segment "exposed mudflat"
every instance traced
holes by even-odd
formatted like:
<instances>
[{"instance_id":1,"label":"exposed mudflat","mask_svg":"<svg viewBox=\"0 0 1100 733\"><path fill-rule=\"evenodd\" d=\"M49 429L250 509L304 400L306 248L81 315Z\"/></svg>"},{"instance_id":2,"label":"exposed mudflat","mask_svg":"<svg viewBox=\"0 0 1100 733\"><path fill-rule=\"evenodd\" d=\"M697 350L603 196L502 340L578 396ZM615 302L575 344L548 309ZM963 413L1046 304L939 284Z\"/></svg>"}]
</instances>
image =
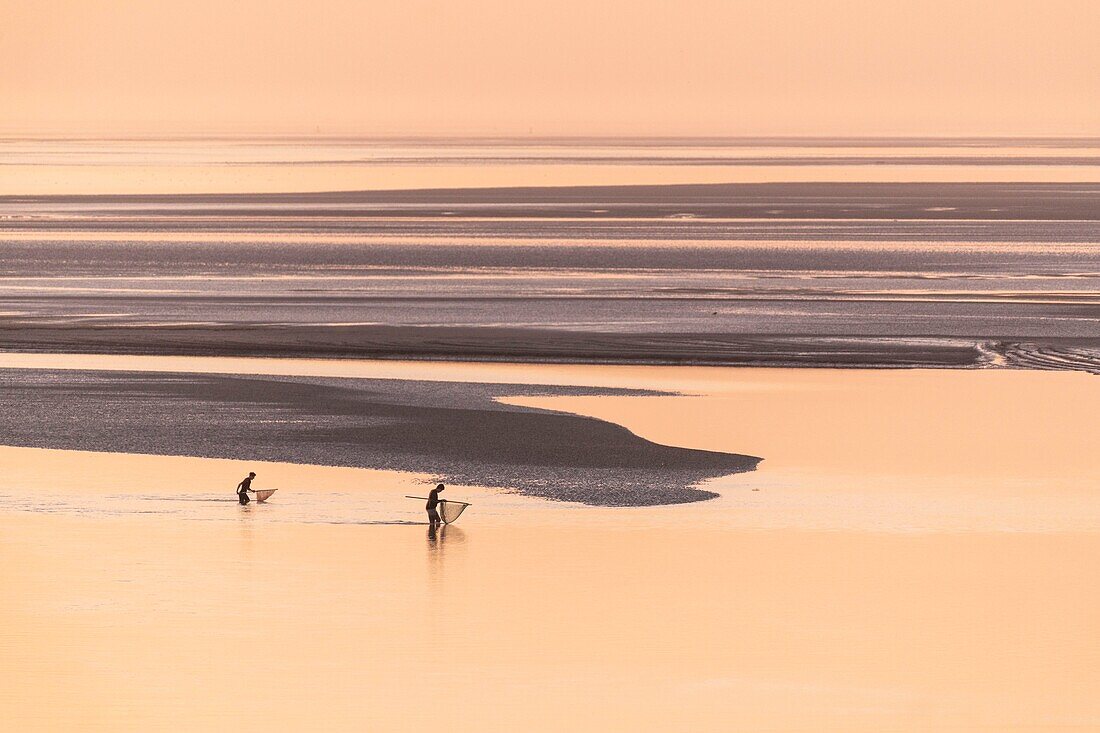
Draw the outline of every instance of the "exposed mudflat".
<instances>
[{"instance_id":1,"label":"exposed mudflat","mask_svg":"<svg viewBox=\"0 0 1100 733\"><path fill-rule=\"evenodd\" d=\"M443 481L506 488L542 498L611 506L637 506L681 503L712 498L715 494L695 486L706 479L753 469L761 459L751 456L657 445L607 421L498 403L496 397L539 394L638 394L624 390L385 380L324 379L24 370L1 370L0 377L0 443L16 446L272 461L385 469L431 474Z\"/></svg>"}]
</instances>

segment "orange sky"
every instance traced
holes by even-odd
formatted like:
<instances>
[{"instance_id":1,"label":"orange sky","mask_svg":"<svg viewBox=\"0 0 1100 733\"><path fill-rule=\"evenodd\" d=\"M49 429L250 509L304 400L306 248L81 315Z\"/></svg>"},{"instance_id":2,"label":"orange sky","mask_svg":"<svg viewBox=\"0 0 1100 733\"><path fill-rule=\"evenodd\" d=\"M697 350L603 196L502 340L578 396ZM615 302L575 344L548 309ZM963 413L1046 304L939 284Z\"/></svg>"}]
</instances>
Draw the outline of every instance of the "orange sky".
<instances>
[{"instance_id":1,"label":"orange sky","mask_svg":"<svg viewBox=\"0 0 1100 733\"><path fill-rule=\"evenodd\" d=\"M1089 0L820 1L630 2L479 0L378 2L217 0L160 1L0 0L0 132L117 134L250 132L254 133L583 135L906 134L1100 134L1100 2Z\"/></svg>"}]
</instances>

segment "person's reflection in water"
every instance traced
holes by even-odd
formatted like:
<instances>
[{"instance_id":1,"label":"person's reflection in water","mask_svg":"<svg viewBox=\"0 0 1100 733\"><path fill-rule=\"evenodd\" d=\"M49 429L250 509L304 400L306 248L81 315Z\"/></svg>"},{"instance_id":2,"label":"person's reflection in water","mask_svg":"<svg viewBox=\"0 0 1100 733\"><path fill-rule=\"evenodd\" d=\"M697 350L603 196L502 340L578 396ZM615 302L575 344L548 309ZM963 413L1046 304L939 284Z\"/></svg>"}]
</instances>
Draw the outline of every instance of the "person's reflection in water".
<instances>
[{"instance_id":1,"label":"person's reflection in water","mask_svg":"<svg viewBox=\"0 0 1100 733\"><path fill-rule=\"evenodd\" d=\"M443 548L439 536L440 535L436 523L430 522L427 532L427 577L430 586L436 587L442 576Z\"/></svg>"},{"instance_id":2,"label":"person's reflection in water","mask_svg":"<svg viewBox=\"0 0 1100 733\"><path fill-rule=\"evenodd\" d=\"M459 544L465 542L465 533L459 528L452 525L430 523L427 532L427 537L430 549L444 544L450 535L452 544Z\"/></svg>"},{"instance_id":3,"label":"person's reflection in water","mask_svg":"<svg viewBox=\"0 0 1100 733\"><path fill-rule=\"evenodd\" d=\"M430 578L433 582L438 580L442 575L442 569L444 549L447 545L461 547L465 542L465 533L459 528L449 525L438 525L431 523L427 531L427 536L429 571Z\"/></svg>"}]
</instances>

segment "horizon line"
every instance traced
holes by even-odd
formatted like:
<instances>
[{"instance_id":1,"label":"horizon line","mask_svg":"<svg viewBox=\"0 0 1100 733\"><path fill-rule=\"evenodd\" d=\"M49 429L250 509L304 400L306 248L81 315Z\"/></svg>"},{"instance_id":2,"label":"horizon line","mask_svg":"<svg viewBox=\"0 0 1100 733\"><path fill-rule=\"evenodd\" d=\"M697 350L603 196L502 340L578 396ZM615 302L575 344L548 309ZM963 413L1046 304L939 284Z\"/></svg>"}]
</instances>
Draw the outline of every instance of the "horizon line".
<instances>
[{"instance_id":1,"label":"horizon line","mask_svg":"<svg viewBox=\"0 0 1100 733\"><path fill-rule=\"evenodd\" d=\"M121 142L155 140L308 140L464 142L525 141L554 142L724 142L757 143L782 142L820 142L849 143L876 141L909 142L974 143L1010 141L1053 142L1079 141L1084 142L1100 142L1100 134L1007 134L984 135L944 134L694 134L687 135L663 134L642 135L636 134L613 135L609 134L447 134L344 133L328 132L246 132L242 131L107 133L21 131L0 129L0 141L113 141Z\"/></svg>"}]
</instances>

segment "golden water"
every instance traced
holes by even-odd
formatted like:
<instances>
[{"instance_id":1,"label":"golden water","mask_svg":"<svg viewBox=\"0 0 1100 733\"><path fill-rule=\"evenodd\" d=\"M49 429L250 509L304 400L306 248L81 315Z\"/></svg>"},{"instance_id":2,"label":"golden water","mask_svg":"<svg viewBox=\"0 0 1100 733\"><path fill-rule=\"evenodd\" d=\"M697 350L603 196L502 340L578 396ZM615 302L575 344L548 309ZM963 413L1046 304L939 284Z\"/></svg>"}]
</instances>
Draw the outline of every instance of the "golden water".
<instances>
[{"instance_id":1,"label":"golden water","mask_svg":"<svg viewBox=\"0 0 1100 733\"><path fill-rule=\"evenodd\" d=\"M610 418L655 441L762 455L760 470L716 481L721 499L684 506L620 509L554 504L478 487L452 487L453 496L475 502L459 523L432 538L407 493L418 493L430 477L341 468L0 448L0 716L12 730L410 730L438 725L453 730L929 731L1100 729L1100 534L1090 434L1100 383L1088 375L989 371L855 372L666 368L307 362L272 361L267 371L571 384L620 384L685 390L685 396L523 398L534 403ZM234 504L232 486L249 469L280 490L266 506ZM129 366L233 371L260 363L128 359Z\"/></svg>"}]
</instances>

